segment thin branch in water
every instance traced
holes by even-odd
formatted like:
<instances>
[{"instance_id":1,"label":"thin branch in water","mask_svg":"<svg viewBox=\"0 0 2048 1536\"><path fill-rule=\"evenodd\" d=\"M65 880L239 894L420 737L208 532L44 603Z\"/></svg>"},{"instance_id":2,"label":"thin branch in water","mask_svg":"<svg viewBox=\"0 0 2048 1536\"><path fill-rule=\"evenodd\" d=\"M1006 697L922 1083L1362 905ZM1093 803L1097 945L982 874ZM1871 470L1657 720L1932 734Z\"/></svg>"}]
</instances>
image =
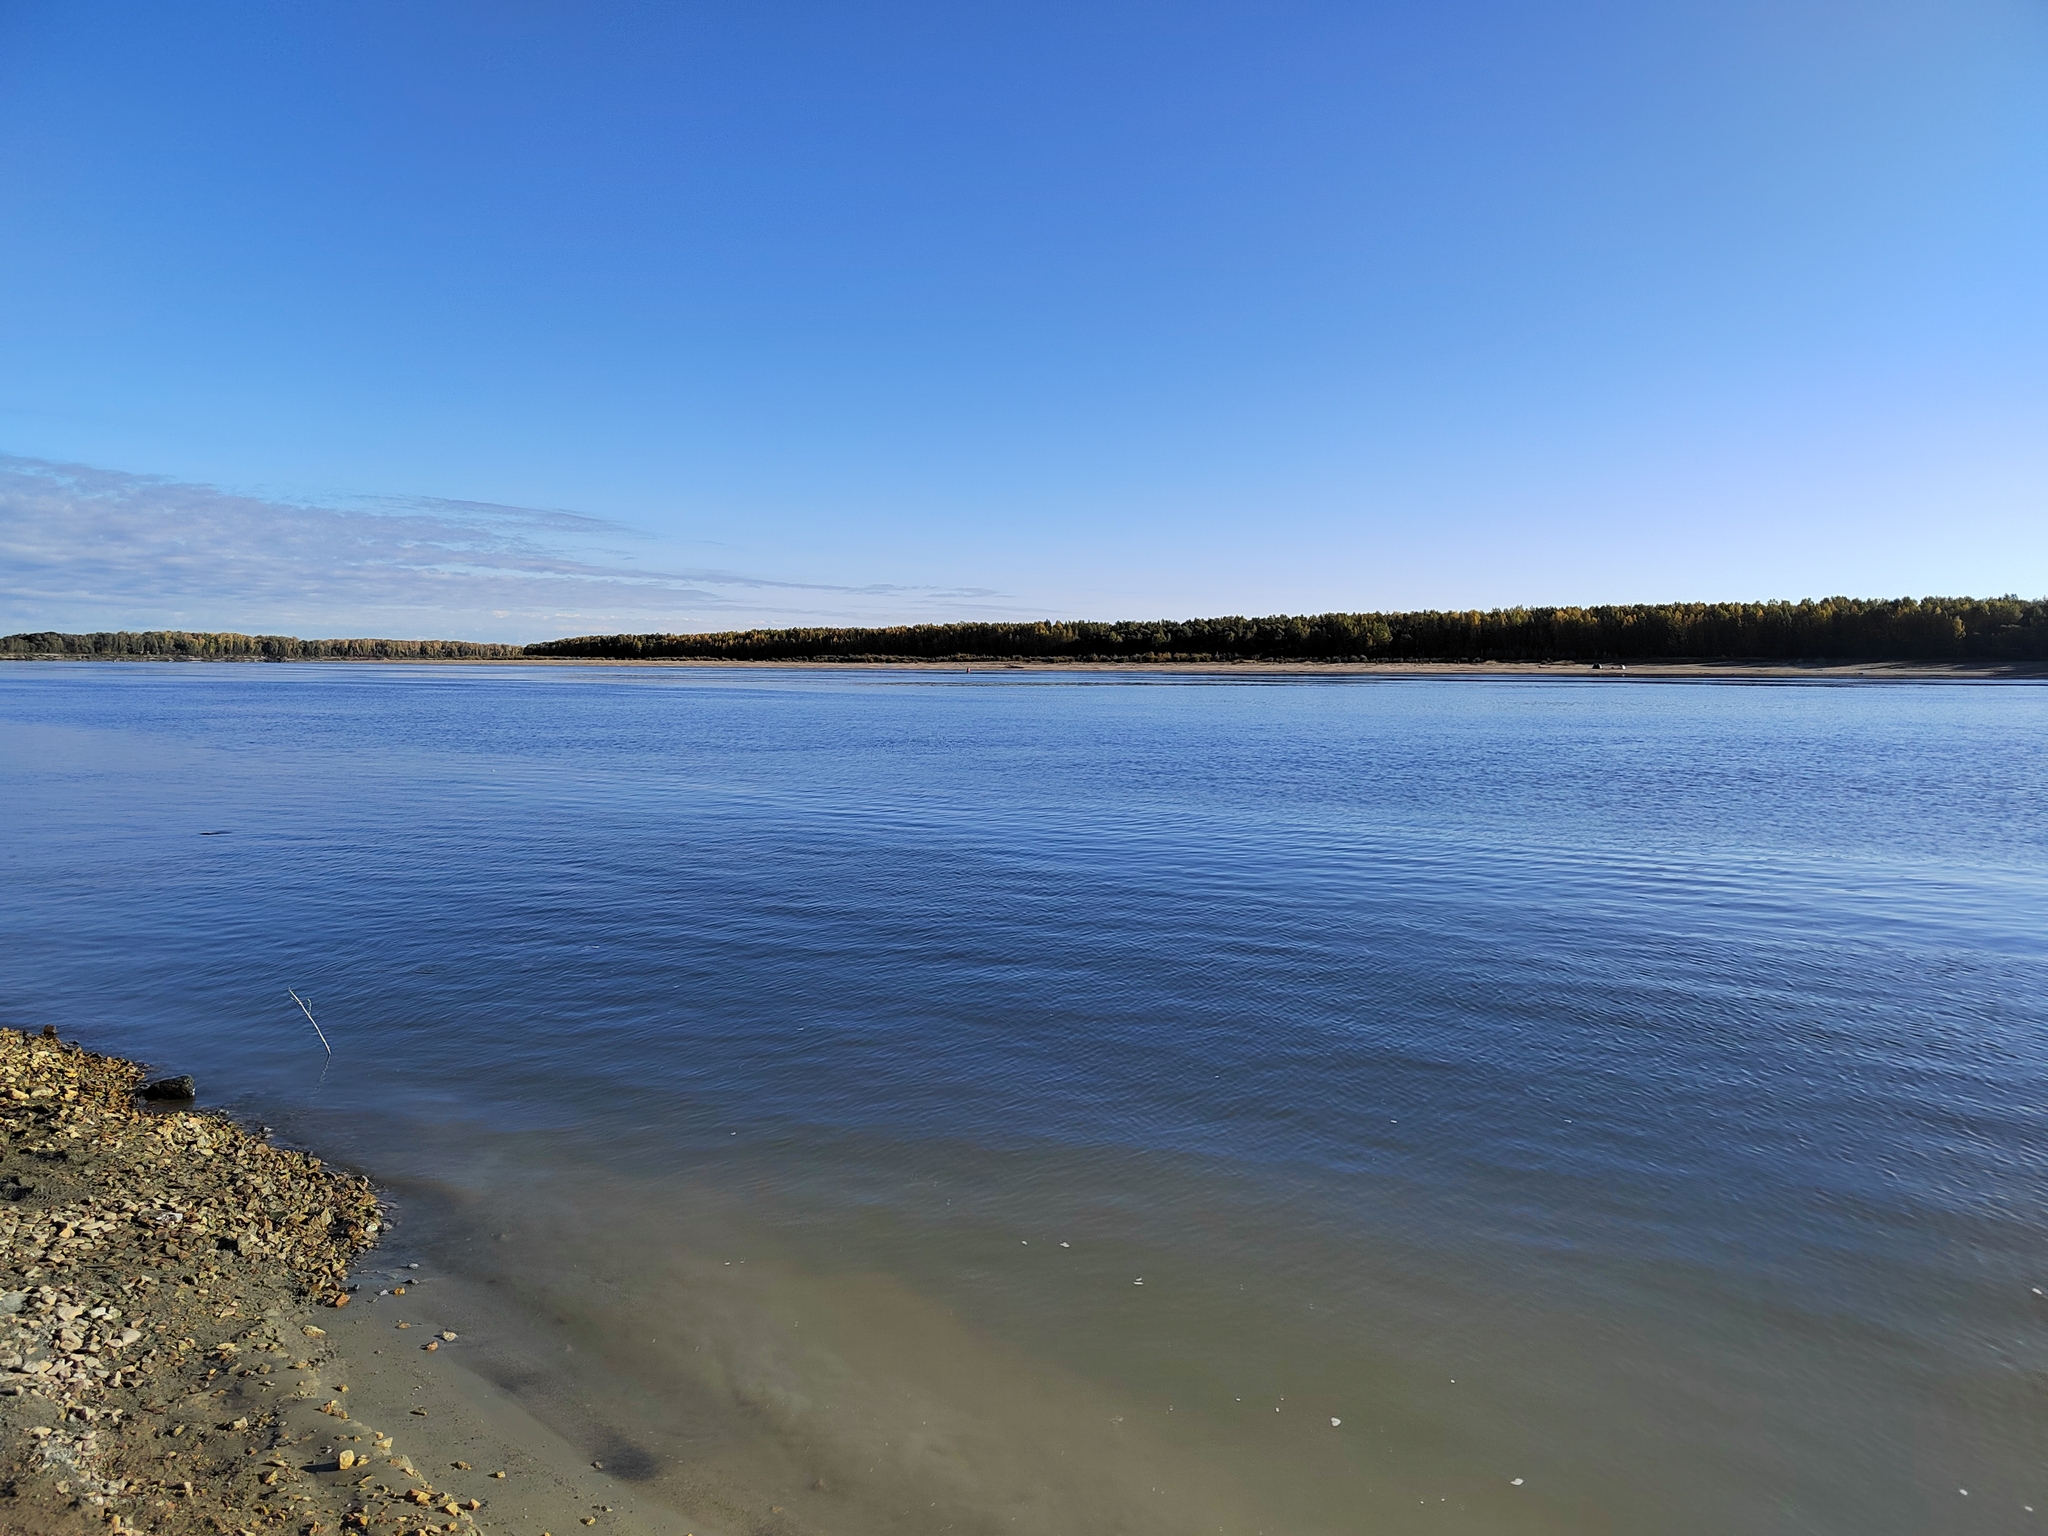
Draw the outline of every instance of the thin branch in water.
<instances>
[{"instance_id":1,"label":"thin branch in water","mask_svg":"<svg viewBox=\"0 0 2048 1536\"><path fill-rule=\"evenodd\" d=\"M295 990L288 989L288 994L299 1007L315 1030L330 1059L332 1055L332 1048L306 1002L298 997Z\"/></svg>"}]
</instances>

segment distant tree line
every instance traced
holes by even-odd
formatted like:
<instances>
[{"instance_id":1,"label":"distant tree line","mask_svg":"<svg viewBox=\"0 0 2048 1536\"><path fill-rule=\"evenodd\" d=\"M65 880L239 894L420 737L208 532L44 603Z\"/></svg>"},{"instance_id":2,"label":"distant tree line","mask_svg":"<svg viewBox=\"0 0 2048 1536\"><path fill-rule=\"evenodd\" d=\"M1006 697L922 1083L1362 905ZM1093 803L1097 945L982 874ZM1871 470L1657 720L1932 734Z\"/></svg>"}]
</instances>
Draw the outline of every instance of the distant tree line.
<instances>
[{"instance_id":1,"label":"distant tree line","mask_svg":"<svg viewBox=\"0 0 2048 1536\"><path fill-rule=\"evenodd\" d=\"M442 640L326 639L176 631L17 634L0 639L0 657L77 657L233 660L691 659L745 661L1363 661L1476 662L1714 660L1743 661L1915 661L2048 662L2048 601L2002 597L1632 605L1118 622L1060 621L936 624L879 628L789 628L710 633L585 636L523 646Z\"/></svg>"},{"instance_id":2,"label":"distant tree line","mask_svg":"<svg viewBox=\"0 0 2048 1536\"><path fill-rule=\"evenodd\" d=\"M499 659L521 656L521 646L449 640L332 639L307 640L284 636L254 636L230 632L126 631L73 634L46 632L15 634L0 638L0 657L49 657L275 661L314 660Z\"/></svg>"},{"instance_id":3,"label":"distant tree line","mask_svg":"<svg viewBox=\"0 0 2048 1536\"><path fill-rule=\"evenodd\" d=\"M528 645L527 656L621 659L846 660L1228 661L1241 660L1477 662L1707 660L2048 661L2048 602L2007 597L1633 605L1219 618L1144 622L957 623L880 628L791 628L710 633L591 636Z\"/></svg>"}]
</instances>

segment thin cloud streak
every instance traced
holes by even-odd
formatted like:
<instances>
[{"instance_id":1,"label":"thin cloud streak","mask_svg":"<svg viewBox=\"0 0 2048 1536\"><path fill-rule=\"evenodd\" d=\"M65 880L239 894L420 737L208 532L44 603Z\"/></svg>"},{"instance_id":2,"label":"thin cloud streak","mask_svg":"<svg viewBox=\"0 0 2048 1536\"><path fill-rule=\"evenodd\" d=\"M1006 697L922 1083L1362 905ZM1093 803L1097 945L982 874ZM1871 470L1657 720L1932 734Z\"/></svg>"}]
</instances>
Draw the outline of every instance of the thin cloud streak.
<instances>
[{"instance_id":1,"label":"thin cloud streak","mask_svg":"<svg viewBox=\"0 0 2048 1536\"><path fill-rule=\"evenodd\" d=\"M848 586L801 582L726 569L651 569L631 563L617 546L652 542L624 524L581 513L435 498L364 498L360 507L292 503L226 492L208 485L0 454L0 628L23 629L200 628L324 635L424 636L522 640L605 630L684 630L768 624L884 622L1015 611L995 590L888 583Z\"/></svg>"}]
</instances>

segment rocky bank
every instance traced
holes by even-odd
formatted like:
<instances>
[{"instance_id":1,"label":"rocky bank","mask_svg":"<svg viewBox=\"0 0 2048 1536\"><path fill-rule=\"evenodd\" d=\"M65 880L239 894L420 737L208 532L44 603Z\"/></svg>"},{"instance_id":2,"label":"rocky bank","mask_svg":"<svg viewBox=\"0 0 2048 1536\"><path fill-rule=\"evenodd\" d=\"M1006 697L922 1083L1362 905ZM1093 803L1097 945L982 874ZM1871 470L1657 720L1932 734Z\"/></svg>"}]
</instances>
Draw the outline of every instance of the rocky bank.
<instances>
[{"instance_id":1,"label":"rocky bank","mask_svg":"<svg viewBox=\"0 0 2048 1536\"><path fill-rule=\"evenodd\" d=\"M398 1450L392 1438L351 1419L320 1320L346 1304L349 1263L378 1239L383 1215L368 1183L215 1116L139 1103L142 1068L56 1040L0 1029L0 1532L52 1536L71 1531L185 1533L461 1530L482 1504L437 1491Z\"/></svg>"}]
</instances>

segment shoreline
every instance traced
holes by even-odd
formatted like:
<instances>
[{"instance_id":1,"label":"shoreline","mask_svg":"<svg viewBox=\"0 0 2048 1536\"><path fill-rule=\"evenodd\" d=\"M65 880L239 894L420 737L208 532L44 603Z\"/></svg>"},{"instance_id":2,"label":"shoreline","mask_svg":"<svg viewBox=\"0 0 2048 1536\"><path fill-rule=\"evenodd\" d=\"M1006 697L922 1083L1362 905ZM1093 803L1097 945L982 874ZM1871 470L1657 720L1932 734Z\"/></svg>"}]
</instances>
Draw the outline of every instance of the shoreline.
<instances>
[{"instance_id":1,"label":"shoreline","mask_svg":"<svg viewBox=\"0 0 2048 1536\"><path fill-rule=\"evenodd\" d=\"M138 1098L143 1066L42 1035L0 1028L0 1297L0 1536L69 1536L89 1532L184 1536L422 1535L475 1529L666 1531L676 1517L651 1511L467 1363L414 1264L377 1263L392 1226L369 1181L191 1104L160 1109Z\"/></svg>"},{"instance_id":2,"label":"shoreline","mask_svg":"<svg viewBox=\"0 0 2048 1536\"><path fill-rule=\"evenodd\" d=\"M975 675L994 673L1079 674L1094 676L1300 680L1472 680L1534 678L1554 680L1637 681L1994 683L2048 681L2048 664L2016 662L1754 662L1702 660L1661 660L1621 663L1552 662L1387 662L1256 660L1121 661L974 659L968 660L531 657L455 658L322 657L273 661L261 657L83 656L48 653L0 657L0 662L37 663L188 665L272 665L330 667L505 667L752 670Z\"/></svg>"}]
</instances>

